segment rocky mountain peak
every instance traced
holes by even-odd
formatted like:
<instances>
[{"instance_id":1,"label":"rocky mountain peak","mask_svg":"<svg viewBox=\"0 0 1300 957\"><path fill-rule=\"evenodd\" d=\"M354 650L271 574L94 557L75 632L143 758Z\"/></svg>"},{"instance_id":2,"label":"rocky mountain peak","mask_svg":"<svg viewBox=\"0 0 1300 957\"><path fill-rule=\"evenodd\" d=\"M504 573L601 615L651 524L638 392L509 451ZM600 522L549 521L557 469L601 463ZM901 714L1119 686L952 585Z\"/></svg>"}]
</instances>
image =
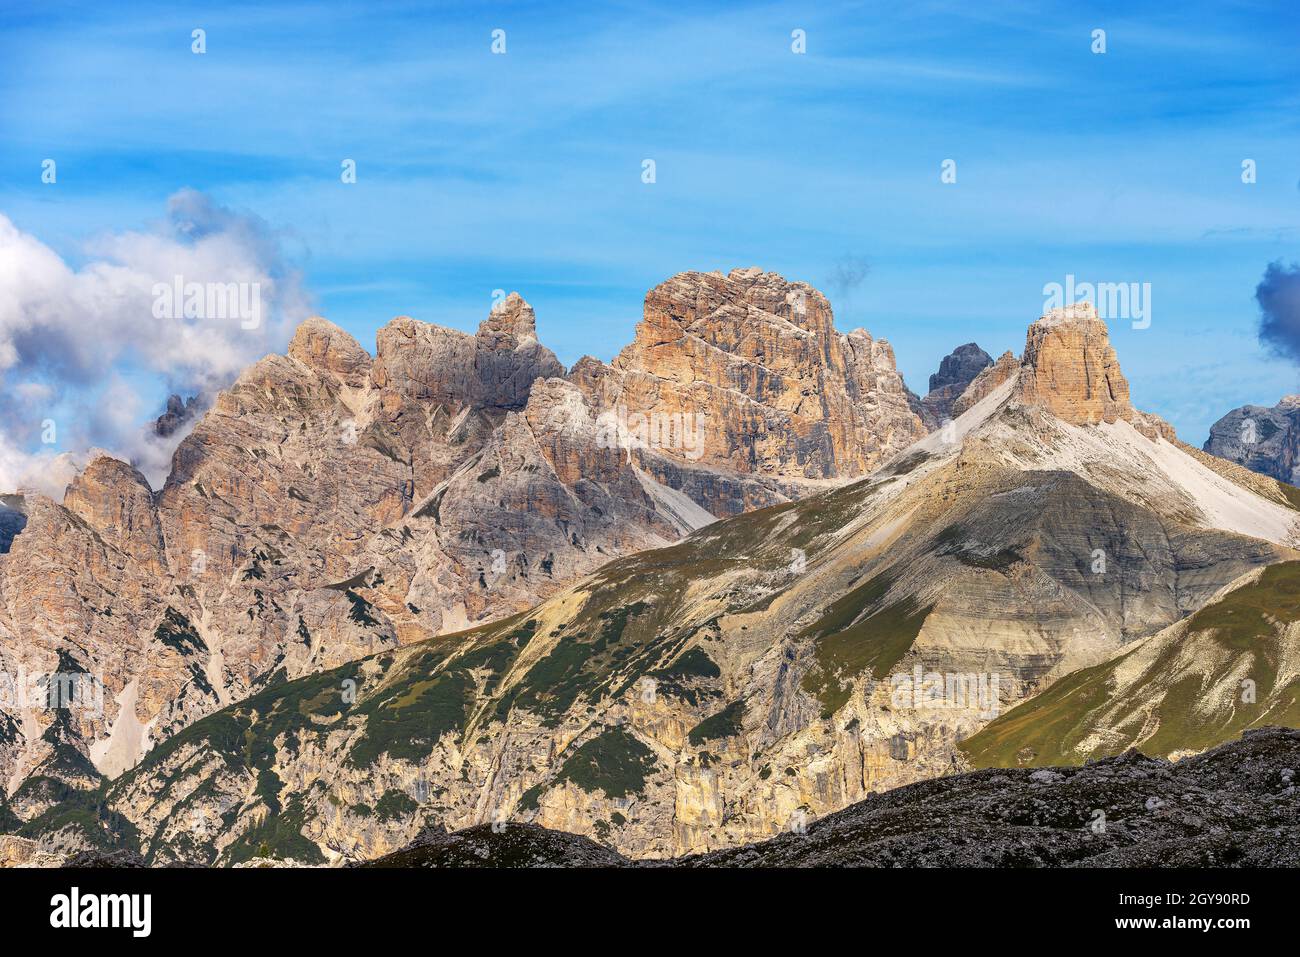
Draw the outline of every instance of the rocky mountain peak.
<instances>
[{"instance_id":1,"label":"rocky mountain peak","mask_svg":"<svg viewBox=\"0 0 1300 957\"><path fill-rule=\"evenodd\" d=\"M863 332L848 335L835 331L829 300L809 285L752 267L727 273L681 272L648 292L634 339L612 362L622 379L621 403L633 414L697 417L704 425L703 463L745 473L760 472L820 479L861 474L924 434L924 426L910 408L888 344Z\"/></svg>"},{"instance_id":2,"label":"rocky mountain peak","mask_svg":"<svg viewBox=\"0 0 1300 957\"><path fill-rule=\"evenodd\" d=\"M490 349L513 349L525 344L537 342L536 324L534 310L518 292L512 292L504 299L495 304L486 319L480 324L477 335Z\"/></svg>"},{"instance_id":3,"label":"rocky mountain peak","mask_svg":"<svg viewBox=\"0 0 1300 957\"><path fill-rule=\"evenodd\" d=\"M962 395L978 375L993 364L992 358L975 343L971 342L959 346L941 360L938 371L929 377L929 393L919 401L920 412L928 428L937 428L947 419L952 417L954 404Z\"/></svg>"},{"instance_id":4,"label":"rocky mountain peak","mask_svg":"<svg viewBox=\"0 0 1300 957\"><path fill-rule=\"evenodd\" d=\"M319 372L328 372L355 389L364 386L369 376L372 362L370 355L352 336L335 324L321 317L310 317L299 325L288 348L288 356Z\"/></svg>"},{"instance_id":5,"label":"rocky mountain peak","mask_svg":"<svg viewBox=\"0 0 1300 957\"><path fill-rule=\"evenodd\" d=\"M809 286L749 269L677 276L650 292L636 340L611 366L584 357L564 379L556 358L533 339L532 310L517 296L504 301L475 335L400 317L382 329L368 377L349 337L321 319L301 328L289 355L266 357L221 395L177 451L173 475L157 497L126 463L94 456L59 506L41 497L0 502L28 523L0 563L0 656L11 662L38 648L43 665L103 674L105 709L78 724L33 725L33 716L0 709L0 776L25 830L70 846L126 832L152 862L241 863L266 850L325 860L372 857L400 847L431 819L451 829L483 821L484 808L501 808L515 823L569 829L641 858L693 854L783 831L796 811L822 817L873 792L949 772L972 734L1021 699L1154 635L1185 637L1187 613L1300 542L1288 496L1246 470L1120 429L1079 428L1054 420L1152 422L1133 410L1103 323L1086 307L1050 314L1030 327L1023 363L1009 352L977 374L955 406L984 397L954 435L923 436L885 341L834 330L829 302ZM975 676L997 679L954 708L921 707L921 672ZM78 797L48 788L43 764L55 747L82 758ZM1265 588L1282 603L1294 591L1293 570ZM1205 687L1236 687L1236 663L1208 678ZM827 486L877 465L901 452L870 481ZM913 681L911 706L896 703L897 679ZM1099 542L1108 557L1104 575L1086 565ZM350 680L359 696L342 707L333 690ZM1148 662L1170 659L1152 642Z\"/></svg>"},{"instance_id":6,"label":"rocky mountain peak","mask_svg":"<svg viewBox=\"0 0 1300 957\"><path fill-rule=\"evenodd\" d=\"M1028 329L1019 386L1021 400L1045 407L1059 418L1072 424L1093 424L1133 418L1134 411L1129 400L1129 386L1121 371L1115 351L1109 341L1108 330L1090 302L1083 302L1050 311L1032 324Z\"/></svg>"},{"instance_id":7,"label":"rocky mountain peak","mask_svg":"<svg viewBox=\"0 0 1300 957\"><path fill-rule=\"evenodd\" d=\"M163 537L153 494L145 477L130 465L106 454L100 454L92 459L66 489L63 506L120 551L139 561L145 570L156 572L163 568Z\"/></svg>"},{"instance_id":8,"label":"rocky mountain peak","mask_svg":"<svg viewBox=\"0 0 1300 957\"><path fill-rule=\"evenodd\" d=\"M176 394L170 394L167 400L164 411L156 420L153 426L153 432L156 436L165 438L174 434L182 427L196 417L201 410L201 400L199 396L191 396L187 400Z\"/></svg>"},{"instance_id":9,"label":"rocky mountain peak","mask_svg":"<svg viewBox=\"0 0 1300 957\"><path fill-rule=\"evenodd\" d=\"M1237 463L1257 472L1294 485L1300 480L1300 396L1284 396L1274 408L1246 405L1231 411L1215 422L1203 447L1206 452Z\"/></svg>"},{"instance_id":10,"label":"rocky mountain peak","mask_svg":"<svg viewBox=\"0 0 1300 957\"><path fill-rule=\"evenodd\" d=\"M975 343L971 342L959 346L941 360L938 371L929 377L929 388L931 392L947 387L960 384L963 389L984 369L994 363L992 357Z\"/></svg>"},{"instance_id":11,"label":"rocky mountain peak","mask_svg":"<svg viewBox=\"0 0 1300 957\"><path fill-rule=\"evenodd\" d=\"M459 410L469 406L494 409L521 410L534 379L564 376L564 367L551 351L537 341L533 309L515 292L493 308L475 335L402 316L392 320L379 331L372 380L380 392L385 410L390 413L409 403L440 405L446 410Z\"/></svg>"}]
</instances>

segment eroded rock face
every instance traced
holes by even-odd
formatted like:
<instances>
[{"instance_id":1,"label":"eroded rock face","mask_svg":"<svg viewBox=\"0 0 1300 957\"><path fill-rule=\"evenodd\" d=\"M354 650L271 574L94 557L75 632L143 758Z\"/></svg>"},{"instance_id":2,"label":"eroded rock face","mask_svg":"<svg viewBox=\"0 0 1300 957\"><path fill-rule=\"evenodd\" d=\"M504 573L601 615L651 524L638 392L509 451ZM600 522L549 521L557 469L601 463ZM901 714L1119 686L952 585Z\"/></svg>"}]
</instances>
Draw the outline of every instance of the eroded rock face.
<instances>
[{"instance_id":1,"label":"eroded rock face","mask_svg":"<svg viewBox=\"0 0 1300 957\"><path fill-rule=\"evenodd\" d=\"M1017 379L1017 395L1024 404L1040 406L1059 420L1076 426L1126 421L1148 437L1160 435L1171 442L1176 438L1172 427L1155 415L1134 410L1129 397L1129 387L1109 340L1108 329L1089 301L1049 311L1029 327ZM1009 353L973 381L966 393L954 405L955 413L970 408L979 395L988 394L999 381L1011 377Z\"/></svg>"},{"instance_id":2,"label":"eroded rock face","mask_svg":"<svg viewBox=\"0 0 1300 957\"><path fill-rule=\"evenodd\" d=\"M874 794L835 813L761 842L668 861L632 861L590 838L526 823L494 821L451 832L434 825L397 850L356 866L371 868L663 867L1074 867L1292 867L1300 864L1295 842L1277 838L1299 826L1294 768L1300 756L1300 732L1284 727L1261 727L1205 753L1174 762L1132 751L1079 766L1033 769L1016 767L950 774L928 782ZM144 859L129 850L51 854L37 841L0 835L0 867L141 867ZM303 866L306 862L290 858L259 858L234 865L261 867ZM1125 825L1095 830L1078 823L1096 820L1098 807Z\"/></svg>"},{"instance_id":3,"label":"eroded rock face","mask_svg":"<svg viewBox=\"0 0 1300 957\"><path fill-rule=\"evenodd\" d=\"M481 324L476 337L479 348L476 355L476 369L485 402L497 408L518 410L528 402L532 383L538 378L563 377L564 369L552 353L538 342L534 311L517 293L513 293L494 307L488 318Z\"/></svg>"},{"instance_id":4,"label":"eroded rock face","mask_svg":"<svg viewBox=\"0 0 1300 957\"><path fill-rule=\"evenodd\" d=\"M202 410L202 400L196 395L183 400L179 395L173 394L168 397L164 411L156 420L153 426L154 435L161 438L170 437L195 418Z\"/></svg>"},{"instance_id":5,"label":"eroded rock face","mask_svg":"<svg viewBox=\"0 0 1300 957\"><path fill-rule=\"evenodd\" d=\"M144 476L130 466L106 455L101 455L90 462L68 487L64 499L64 507L135 562L135 570L142 576L161 577L166 571L163 536L151 490Z\"/></svg>"},{"instance_id":6,"label":"eroded rock face","mask_svg":"<svg viewBox=\"0 0 1300 957\"><path fill-rule=\"evenodd\" d=\"M1107 326L1098 318L1092 303L1084 303L1053 310L1031 325L1027 335L1023 361L1024 371L1020 379L1020 394L1028 401L1041 403L1059 418L1072 424L1112 423L1131 414L1128 383L1120 370L1117 357L1109 342Z\"/></svg>"},{"instance_id":7,"label":"eroded rock face","mask_svg":"<svg viewBox=\"0 0 1300 957\"><path fill-rule=\"evenodd\" d=\"M150 628L161 612L159 577L146 570L161 562L156 516L137 492L138 475L121 463L100 459L92 462L71 500L81 515L40 495L25 495L26 527L0 559L0 672L5 678L5 706L0 713L0 771L14 812L24 817L42 812L59 799L40 780L92 787L100 778L89 757L96 748L120 754L134 751L135 718L123 721L115 745L108 745L120 710L113 696L121 693L154 715L180 694L186 677L171 666L167 649L154 647ZM52 680L66 691L51 701ZM30 776L36 784L24 790L21 786Z\"/></svg>"},{"instance_id":8,"label":"eroded rock face","mask_svg":"<svg viewBox=\"0 0 1300 957\"><path fill-rule=\"evenodd\" d=\"M980 398L948 429L927 435L863 480L713 524L700 502L745 502L814 480L716 464L738 461L724 437L692 461L684 448L645 440L627 413L629 392L682 410L684 380L585 360L568 377L535 380L523 408L508 409L512 374L480 376L479 351L528 352L528 318L521 307L494 317L484 342L398 320L365 382L332 329L308 329L292 357L270 357L247 372L184 443L158 509L171 579L156 594L129 573L152 528L130 471L104 463L61 506L38 500L0 568L5 626L64 668L68 633L85 634L111 701L98 725L22 714L5 726L12 812L63 850L126 821L151 861L245 862L267 843L278 856L312 862L369 858L401 848L430 824L457 829L500 819L574 832L636 857L664 857L728 847L776 834L882 790L959 768L961 743L1018 702L1180 621L1242 575L1298 553L1300 516L1279 483L1170 441L1140 413L1115 405L1113 422L1070 410L1108 350L1094 328L1080 332L1088 348L1059 350L1049 335L1019 363L1004 356L966 390ZM869 370L885 353L865 334L833 338L779 316L787 286L749 274L684 281L714 318L661 348L666 366L700 363L709 407L781 423L817 440L754 439L773 462L835 464L837 432L787 387L816 336L839 358L844 396L866 394L877 411L895 401ZM113 813L59 818L59 791L34 782L31 768L83 791L115 777L96 800ZM160 739L222 704L222 711L121 773L143 726ZM986 681L935 707L917 687L930 674ZM110 667L104 652L128 616L139 652ZM737 325L735 368L713 344L753 307L758 334ZM522 613L439 640L419 639L513 607ZM728 369L763 402L708 382ZM51 574L69 553L82 579ZM604 561L656 541L671 547ZM667 309L685 322L693 294Z\"/></svg>"},{"instance_id":9,"label":"eroded rock face","mask_svg":"<svg viewBox=\"0 0 1300 957\"><path fill-rule=\"evenodd\" d=\"M1300 483L1300 396L1285 396L1275 407L1244 406L1225 415L1213 425L1204 447L1205 451L1293 485Z\"/></svg>"},{"instance_id":10,"label":"eroded rock face","mask_svg":"<svg viewBox=\"0 0 1300 957\"><path fill-rule=\"evenodd\" d=\"M1199 867L1209 863L1239 867L1295 867L1300 857L1292 842L1276 840L1279 826L1291 830L1300 825L1293 768L1300 755L1300 733L1286 728L1262 728L1198 757L1175 763L1133 752L1080 767L953 774L922 785L876 794L822 820L810 821L805 832L784 834L761 843L648 865L656 867L731 868L814 867L1119 867ZM483 825L452 833L429 832L399 851L361 866L380 867L648 866L622 858L586 838L525 824ZM1099 807L1126 826L1094 830L1077 823L1096 820Z\"/></svg>"},{"instance_id":11,"label":"eroded rock face","mask_svg":"<svg viewBox=\"0 0 1300 957\"><path fill-rule=\"evenodd\" d=\"M10 835L0 835L0 868L21 867L45 868L62 866L63 856L46 852L39 842Z\"/></svg>"},{"instance_id":12,"label":"eroded rock face","mask_svg":"<svg viewBox=\"0 0 1300 957\"><path fill-rule=\"evenodd\" d=\"M321 317L311 317L299 325L288 349L288 356L299 361L308 368L331 375L343 385L352 388L362 388L366 386L372 364L370 355L356 340L337 326Z\"/></svg>"},{"instance_id":13,"label":"eroded rock face","mask_svg":"<svg viewBox=\"0 0 1300 957\"><path fill-rule=\"evenodd\" d=\"M1022 362L1006 355L971 381L952 429L926 435L862 480L807 494L830 476L852 475L918 430L887 345L861 332L836 334L815 292L750 269L726 276L685 274L651 294L637 341L610 366L588 359L556 377L523 301L505 300L474 337L399 318L381 330L375 360L322 319L305 325L287 354L261 360L226 391L178 450L168 485L154 497L121 462L94 460L60 504L31 496L21 504L28 523L0 560L0 663L103 675L103 714L0 713L0 769L10 787L9 809L55 848L76 849L89 827L137 834L149 860L244 863L264 844L303 862L368 858L400 848L431 824L457 829L503 818L581 834L635 857L665 857L727 847L773 835L881 791L959 768L959 745L1005 709L1183 619L1244 574L1298 554L1300 515L1279 483L1175 443L1156 420L1132 409L1102 323L1081 309L1034 323ZM897 696L897 681L919 673L988 678L984 691L943 706ZM67 786L82 795L113 778L86 813L59 817ZM661 431L698 412L718 426L686 441ZM219 708L203 725L140 759L145 749Z\"/></svg>"},{"instance_id":14,"label":"eroded rock face","mask_svg":"<svg viewBox=\"0 0 1300 957\"><path fill-rule=\"evenodd\" d=\"M1251 570L1189 616L1131 645L1088 673L1088 680L1027 702L961 743L963 751L976 767L1072 764L1118 755L1130 748L1173 761L1257 726L1294 723L1296 695L1300 688L1300 617L1294 596L1300 589L1300 561L1286 561ZM1197 708L1188 709L1184 695L1188 687L1200 688Z\"/></svg>"},{"instance_id":15,"label":"eroded rock face","mask_svg":"<svg viewBox=\"0 0 1300 957\"><path fill-rule=\"evenodd\" d=\"M967 389L977 376L993 364L992 358L974 342L959 346L941 361L938 371L929 378L929 393L920 402L922 416L928 428L932 430L941 426L945 419L953 418L953 404Z\"/></svg>"},{"instance_id":16,"label":"eroded rock face","mask_svg":"<svg viewBox=\"0 0 1300 957\"><path fill-rule=\"evenodd\" d=\"M1090 516L1077 517L1082 480L1036 470L1027 478L997 467L992 449L971 453L712 525L675 547L615 561L525 615L479 630L454 643L414 645L280 688L263 704L284 717L272 726L247 707L234 707L113 785L107 800L136 824L155 863L178 858L238 864L270 834L262 825L273 812L255 792L258 779L274 774L318 860L371 858L401 848L425 827L527 822L586 836L634 857L667 857L733 845L788 831L878 791L950 772L962 763L956 745L1014 702L1183 614L1246 569L1277 559L1272 544L1188 525L1096 491ZM991 684L933 705L896 689L916 672L985 677ZM887 655L862 658L835 637L846 627L867 638L906 637ZM232 811L237 823L194 834L188 816L197 803L214 822ZM1100 541L1111 554L1104 575L1080 566ZM358 685L357 704L344 707L330 692L347 678ZM249 741L262 763L247 767L232 758ZM807 568L790 568L791 548L805 550ZM302 850L276 844L275 853L303 857ZM201 799L183 804L190 788L202 785ZM273 732L282 744L268 749L260 743ZM1168 549L1142 550L1149 541L1168 542Z\"/></svg>"},{"instance_id":17,"label":"eroded rock face","mask_svg":"<svg viewBox=\"0 0 1300 957\"><path fill-rule=\"evenodd\" d=\"M268 356L223 392L178 449L165 487L155 495L138 471L105 455L93 459L71 483L61 506L40 497L6 500L0 574L0 654L6 674L72 671L93 677L103 700L97 712L58 713L38 706L7 711L0 735L0 769L12 794L34 773L87 782L128 769L152 746L197 718L272 683L466 624L467 614L497 615L536 600L545 582L474 601L471 595L491 592L475 575L450 579L430 606L406 602L412 578L440 580L466 559L468 527L395 528L431 490L474 462L538 375L563 372L556 358L531 339L531 310L515 295L473 336L399 319L381 331L376 361L343 330L318 317L301 324L285 356ZM669 539L620 526L619 538L642 547ZM38 794L13 805L26 818L46 810ZM546 555L546 532L518 543ZM401 563L385 564L392 540L402 543ZM595 545L582 571L605 559ZM186 407L173 402L173 417L180 426ZM75 768L49 768L76 754ZM510 532L493 544L509 546ZM557 528L550 538L569 542ZM454 544L440 549L439 534Z\"/></svg>"},{"instance_id":18,"label":"eroded rock face","mask_svg":"<svg viewBox=\"0 0 1300 957\"><path fill-rule=\"evenodd\" d=\"M648 415L700 416L705 439L695 461L743 473L823 479L861 475L924 433L924 426L910 408L890 347L860 329L846 335L834 331L830 304L815 288L754 269L740 269L727 274L681 273L649 292L635 340L612 363L621 377L617 400L629 409Z\"/></svg>"},{"instance_id":19,"label":"eroded rock face","mask_svg":"<svg viewBox=\"0 0 1300 957\"><path fill-rule=\"evenodd\" d=\"M980 372L971 382L959 397L954 400L951 411L953 417L961 415L1014 376L1019 370L1020 362L1011 351L1006 351L997 361Z\"/></svg>"}]
</instances>

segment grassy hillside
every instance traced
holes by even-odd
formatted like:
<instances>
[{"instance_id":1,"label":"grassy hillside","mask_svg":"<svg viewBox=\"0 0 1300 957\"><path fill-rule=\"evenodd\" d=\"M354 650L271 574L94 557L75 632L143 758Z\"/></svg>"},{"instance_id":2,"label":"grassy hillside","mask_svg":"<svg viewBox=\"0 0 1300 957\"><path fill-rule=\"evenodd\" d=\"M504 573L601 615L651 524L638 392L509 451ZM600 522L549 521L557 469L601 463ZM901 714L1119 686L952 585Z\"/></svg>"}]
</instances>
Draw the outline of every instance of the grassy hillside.
<instances>
[{"instance_id":1,"label":"grassy hillside","mask_svg":"<svg viewBox=\"0 0 1300 957\"><path fill-rule=\"evenodd\" d=\"M1199 610L1190 618L1140 642L1112 660L1064 677L1042 694L1009 711L960 745L976 767L1044 766L1081 763L1088 759L1114 755L1134 746L1155 757L1186 750L1201 750L1238 738L1243 730L1268 725L1300 728L1300 649L1297 645L1300 617L1300 562L1287 562L1267 567L1252 580Z\"/></svg>"}]
</instances>

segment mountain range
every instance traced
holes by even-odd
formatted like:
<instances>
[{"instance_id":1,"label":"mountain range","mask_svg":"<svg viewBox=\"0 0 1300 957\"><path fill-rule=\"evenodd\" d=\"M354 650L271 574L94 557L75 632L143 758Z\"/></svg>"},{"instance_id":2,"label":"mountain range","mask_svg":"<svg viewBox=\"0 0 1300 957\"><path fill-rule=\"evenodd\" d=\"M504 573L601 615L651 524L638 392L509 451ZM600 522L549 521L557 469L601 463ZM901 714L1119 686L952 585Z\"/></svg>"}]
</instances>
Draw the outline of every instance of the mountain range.
<instances>
[{"instance_id":1,"label":"mountain range","mask_svg":"<svg viewBox=\"0 0 1300 957\"><path fill-rule=\"evenodd\" d=\"M0 713L1 828L51 851L130 847L150 863L239 864L267 856L317 864L374 859L400 850L430 829L524 822L588 838L627 858L678 858L756 843L888 790L975 768L1080 764L1137 747L1160 759L1199 752L1266 724L1297 724L1300 492L1258 459L1189 447L1159 418L1135 409L1104 323L1088 303L1051 311L1029 324L1023 353L993 359L971 342L945 359L923 399L906 390L889 345L864 331L836 332L829 302L811 286L748 269L678 275L650 291L634 341L608 365L586 357L568 371L537 340L533 311L517 294L501 299L474 336L400 317L379 331L374 356L323 318L301 324L285 355L261 359L196 419L158 493L128 464L103 455L89 462L58 503L33 493L5 496L0 514L0 663L6 673L83 675L100 683L100 710L9 699Z\"/></svg>"}]
</instances>

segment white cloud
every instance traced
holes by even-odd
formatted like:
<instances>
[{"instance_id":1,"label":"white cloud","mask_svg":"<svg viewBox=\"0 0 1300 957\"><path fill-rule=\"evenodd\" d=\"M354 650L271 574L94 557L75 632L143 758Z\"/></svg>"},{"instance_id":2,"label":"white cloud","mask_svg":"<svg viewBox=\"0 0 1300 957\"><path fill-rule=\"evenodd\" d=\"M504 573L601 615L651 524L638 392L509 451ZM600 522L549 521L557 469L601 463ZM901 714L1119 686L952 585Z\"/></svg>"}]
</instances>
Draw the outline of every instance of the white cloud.
<instances>
[{"instance_id":1,"label":"white cloud","mask_svg":"<svg viewBox=\"0 0 1300 957\"><path fill-rule=\"evenodd\" d=\"M49 464L60 452L83 453L94 445L135 462L156 485L165 476L167 461L184 432L162 441L140 426L141 418L161 407L166 394L141 396L129 380L138 376L182 395L209 394L229 384L247 365L269 352L281 351L294 324L311 312L299 273L285 262L276 234L257 217L216 206L204 195L187 189L170 198L166 217L150 229L102 236L86 245L87 262L77 268L0 213L0 491L35 482L50 488ZM208 312L215 301L206 293L222 294L231 289L243 294L243 305L256 302L257 313ZM174 288L178 278L195 310L157 308L159 291ZM41 437L53 421L58 440L43 447ZM189 298L194 290L207 291L198 301Z\"/></svg>"},{"instance_id":2,"label":"white cloud","mask_svg":"<svg viewBox=\"0 0 1300 957\"><path fill-rule=\"evenodd\" d=\"M89 450L79 455L67 452L59 453L48 451L28 453L14 447L4 435L0 432L0 488L10 492L20 490L35 490L60 502L67 485L90 458Z\"/></svg>"}]
</instances>

